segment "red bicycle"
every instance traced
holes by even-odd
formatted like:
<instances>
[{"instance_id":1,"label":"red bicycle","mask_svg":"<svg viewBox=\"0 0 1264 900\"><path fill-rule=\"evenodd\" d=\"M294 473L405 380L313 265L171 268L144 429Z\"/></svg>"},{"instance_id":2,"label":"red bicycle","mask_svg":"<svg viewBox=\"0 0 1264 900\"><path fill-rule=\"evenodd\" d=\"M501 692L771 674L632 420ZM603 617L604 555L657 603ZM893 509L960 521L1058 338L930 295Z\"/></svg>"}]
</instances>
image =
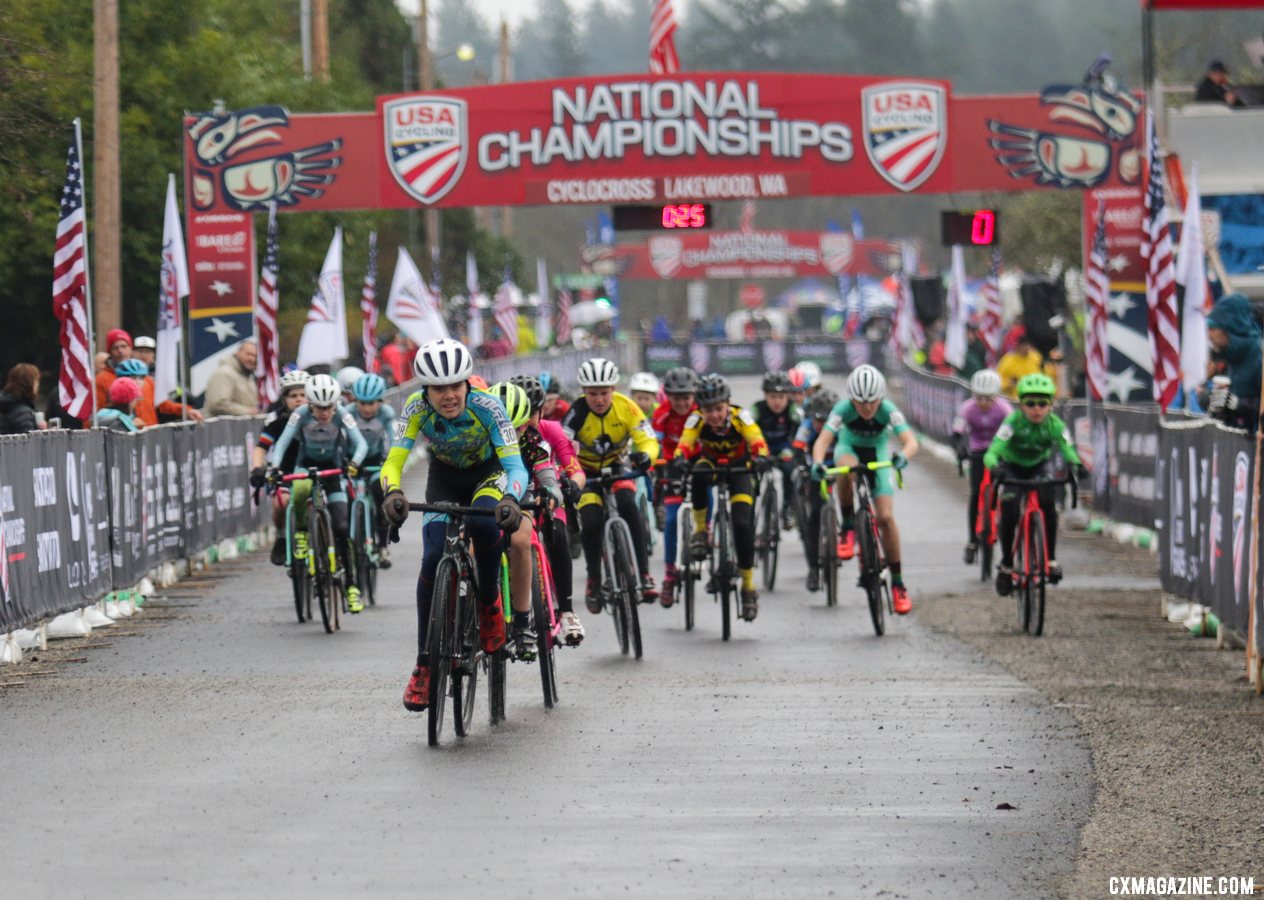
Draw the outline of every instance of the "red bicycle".
<instances>
[{"instance_id":1,"label":"red bicycle","mask_svg":"<svg viewBox=\"0 0 1264 900\"><path fill-rule=\"evenodd\" d=\"M1013 551L1013 570L1014 590L1020 627L1032 636L1039 636L1043 633L1046 593L1049 575L1045 520L1040 504L1039 492L1042 488L1070 484L1073 509L1078 503L1078 491L1074 475L1061 478L1015 479L1000 477L993 483L993 508L1004 487L1018 488L1026 492L1014 536Z\"/></svg>"}]
</instances>

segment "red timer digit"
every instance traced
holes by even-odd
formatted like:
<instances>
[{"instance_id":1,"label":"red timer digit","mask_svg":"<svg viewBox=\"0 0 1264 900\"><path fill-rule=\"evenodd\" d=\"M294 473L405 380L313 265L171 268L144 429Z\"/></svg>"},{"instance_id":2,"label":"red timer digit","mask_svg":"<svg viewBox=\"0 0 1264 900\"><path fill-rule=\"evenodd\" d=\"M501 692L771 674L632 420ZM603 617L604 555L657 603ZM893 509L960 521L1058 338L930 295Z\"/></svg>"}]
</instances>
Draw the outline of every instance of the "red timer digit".
<instances>
[{"instance_id":1,"label":"red timer digit","mask_svg":"<svg viewBox=\"0 0 1264 900\"><path fill-rule=\"evenodd\" d=\"M676 229L703 228L707 227L706 204L680 204L663 206L661 221L663 228Z\"/></svg>"},{"instance_id":2,"label":"red timer digit","mask_svg":"<svg viewBox=\"0 0 1264 900\"><path fill-rule=\"evenodd\" d=\"M973 215L971 226L971 240L974 245L992 245L995 235L996 213L992 210L976 210Z\"/></svg>"}]
</instances>

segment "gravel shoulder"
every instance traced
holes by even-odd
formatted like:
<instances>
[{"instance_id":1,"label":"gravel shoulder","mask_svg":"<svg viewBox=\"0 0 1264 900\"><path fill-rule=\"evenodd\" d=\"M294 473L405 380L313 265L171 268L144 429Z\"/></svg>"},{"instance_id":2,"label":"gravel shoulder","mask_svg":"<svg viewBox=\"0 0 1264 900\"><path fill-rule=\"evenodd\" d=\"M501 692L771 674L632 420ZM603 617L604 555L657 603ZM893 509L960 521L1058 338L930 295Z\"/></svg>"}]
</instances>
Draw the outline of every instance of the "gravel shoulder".
<instances>
[{"instance_id":1,"label":"gravel shoulder","mask_svg":"<svg viewBox=\"0 0 1264 900\"><path fill-rule=\"evenodd\" d=\"M1216 649L1214 640L1196 638L1159 616L1160 590L1091 586L1094 581L1111 582L1121 575L1141 579L1158 576L1156 559L1147 553L1081 533L1065 533L1059 537L1059 557L1069 576L1064 586L1050 590L1044 637L1033 638L1019 632L1013 603L982 584L976 592L921 596L916 615L922 624L963 641L1046 695L1052 704L1073 714L1090 745L1096 784L1090 820L1081 834L1075 869L1058 887L1061 896L1089 899L1108 895L1111 876L1255 876L1257 886L1264 883L1264 707L1247 687L1243 652Z\"/></svg>"}]
</instances>

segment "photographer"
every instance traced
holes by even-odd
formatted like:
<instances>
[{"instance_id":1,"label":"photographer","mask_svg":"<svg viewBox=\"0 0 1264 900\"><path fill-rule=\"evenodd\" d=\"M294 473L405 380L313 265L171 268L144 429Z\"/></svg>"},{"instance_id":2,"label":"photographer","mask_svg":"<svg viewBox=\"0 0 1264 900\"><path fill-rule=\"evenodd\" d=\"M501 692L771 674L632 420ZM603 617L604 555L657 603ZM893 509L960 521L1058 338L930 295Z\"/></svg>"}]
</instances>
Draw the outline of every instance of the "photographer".
<instances>
[{"instance_id":1,"label":"photographer","mask_svg":"<svg viewBox=\"0 0 1264 900\"><path fill-rule=\"evenodd\" d=\"M1261 329L1253 317L1249 302L1242 294L1225 295L1214 306L1207 318L1208 338L1212 349L1208 373L1214 383L1204 402L1210 416L1232 426L1253 431L1257 428L1261 385Z\"/></svg>"}]
</instances>

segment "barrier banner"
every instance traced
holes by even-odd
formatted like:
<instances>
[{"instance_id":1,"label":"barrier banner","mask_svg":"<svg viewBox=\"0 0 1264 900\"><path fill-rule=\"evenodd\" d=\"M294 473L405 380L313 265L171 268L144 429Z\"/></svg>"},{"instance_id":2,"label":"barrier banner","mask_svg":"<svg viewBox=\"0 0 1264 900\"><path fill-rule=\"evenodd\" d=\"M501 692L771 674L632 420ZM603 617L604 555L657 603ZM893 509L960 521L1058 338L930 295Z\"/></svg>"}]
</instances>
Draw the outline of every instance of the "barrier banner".
<instances>
[{"instance_id":1,"label":"barrier banner","mask_svg":"<svg viewBox=\"0 0 1264 900\"><path fill-rule=\"evenodd\" d=\"M1210 606L1226 625L1244 635L1248 626L1249 549L1252 536L1249 509L1252 482L1253 448L1245 434L1204 419L1163 423L1158 434L1156 491L1161 584L1166 592Z\"/></svg>"},{"instance_id":2,"label":"barrier banner","mask_svg":"<svg viewBox=\"0 0 1264 900\"><path fill-rule=\"evenodd\" d=\"M1158 453L1159 410L1153 405L1130 407L1111 404L1093 404L1090 409L1081 399L1060 404L1058 409L1090 474L1094 510L1115 520L1146 528L1153 528L1157 511L1155 476L1155 459Z\"/></svg>"},{"instance_id":3,"label":"barrier banner","mask_svg":"<svg viewBox=\"0 0 1264 900\"><path fill-rule=\"evenodd\" d=\"M98 433L59 430L0 439L0 632L9 631L39 619L54 616L94 601L111 586L107 484L104 445Z\"/></svg>"},{"instance_id":4,"label":"barrier banner","mask_svg":"<svg viewBox=\"0 0 1264 900\"><path fill-rule=\"evenodd\" d=\"M903 362L903 400L900 407L911 425L931 438L946 444L951 444L953 422L958 408L969 396L969 386L961 380L951 377L932 375Z\"/></svg>"},{"instance_id":5,"label":"barrier banner","mask_svg":"<svg viewBox=\"0 0 1264 900\"><path fill-rule=\"evenodd\" d=\"M188 491L185 496L185 547L190 552L196 552L222 540L250 530L254 527L255 512L248 485L249 451L255 444L261 420L252 418L223 417L202 422L200 427L180 430L176 442L177 452L182 459L182 484Z\"/></svg>"},{"instance_id":6,"label":"barrier banner","mask_svg":"<svg viewBox=\"0 0 1264 900\"><path fill-rule=\"evenodd\" d=\"M844 340L821 337L785 340L769 340L745 342L721 341L695 341L686 345L666 344L649 344L644 347L642 368L659 375L676 366L688 366L702 374L714 372L723 375L757 375L769 370L785 370L800 362L811 361L819 365L824 374L844 375L860 364L871 361L871 345L864 339ZM885 361L880 353L872 362L882 368Z\"/></svg>"},{"instance_id":7,"label":"barrier banner","mask_svg":"<svg viewBox=\"0 0 1264 900\"><path fill-rule=\"evenodd\" d=\"M134 434L105 432L104 437L110 476L110 527L112 558L112 585L117 589L135 585L147 571L164 562L181 557L185 552L181 462L177 457L177 435L199 426L190 424L158 427Z\"/></svg>"}]
</instances>

